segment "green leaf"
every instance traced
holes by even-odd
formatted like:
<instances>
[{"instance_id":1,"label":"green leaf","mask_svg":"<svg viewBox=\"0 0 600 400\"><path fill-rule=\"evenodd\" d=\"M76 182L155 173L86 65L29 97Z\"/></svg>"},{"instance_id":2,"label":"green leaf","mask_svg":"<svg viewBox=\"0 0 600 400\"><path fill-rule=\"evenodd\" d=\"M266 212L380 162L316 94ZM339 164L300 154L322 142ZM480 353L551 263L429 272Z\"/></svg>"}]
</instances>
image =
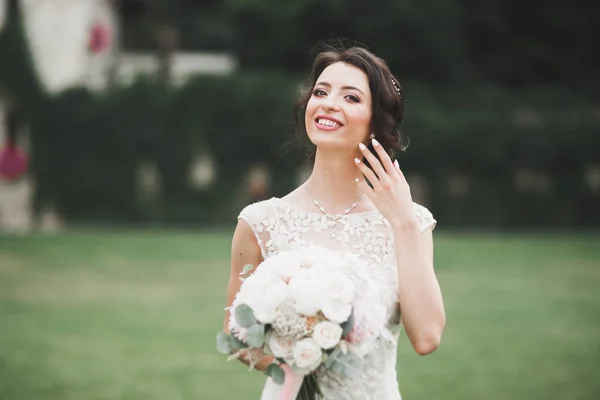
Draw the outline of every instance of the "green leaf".
<instances>
[{"instance_id":1,"label":"green leaf","mask_svg":"<svg viewBox=\"0 0 600 400\"><path fill-rule=\"evenodd\" d=\"M241 275L245 275L250 271L255 268L253 264L245 264L242 271L240 274Z\"/></svg>"},{"instance_id":2,"label":"green leaf","mask_svg":"<svg viewBox=\"0 0 600 400\"><path fill-rule=\"evenodd\" d=\"M387 329L389 329L391 333L399 333L402 331L403 327L402 321L401 321L397 323L393 325L392 325Z\"/></svg>"},{"instance_id":3,"label":"green leaf","mask_svg":"<svg viewBox=\"0 0 600 400\"><path fill-rule=\"evenodd\" d=\"M273 379L274 382L280 385L284 383L285 377L285 373L283 369L277 364L273 363L269 365L265 371L265 374Z\"/></svg>"},{"instance_id":4,"label":"green leaf","mask_svg":"<svg viewBox=\"0 0 600 400\"><path fill-rule=\"evenodd\" d=\"M342 329L343 329L342 333L342 337L344 338L351 332L354 327L355 321L354 313L351 313L348 319L348 320L341 324Z\"/></svg>"},{"instance_id":5,"label":"green leaf","mask_svg":"<svg viewBox=\"0 0 600 400\"><path fill-rule=\"evenodd\" d=\"M325 361L325 368L330 369L335 361L337 356L342 353L340 349L339 348L335 348L333 352L329 354L326 360Z\"/></svg>"},{"instance_id":6,"label":"green leaf","mask_svg":"<svg viewBox=\"0 0 600 400\"><path fill-rule=\"evenodd\" d=\"M264 345L265 339L265 329L264 325L260 324L254 324L246 331L246 340L250 347L260 348Z\"/></svg>"},{"instance_id":7,"label":"green leaf","mask_svg":"<svg viewBox=\"0 0 600 400\"><path fill-rule=\"evenodd\" d=\"M331 354L325 365L329 369L330 369L337 374L344 376L350 379L355 379L359 377L364 367L363 362L360 358L351 353L345 354L340 351L337 351Z\"/></svg>"},{"instance_id":8,"label":"green leaf","mask_svg":"<svg viewBox=\"0 0 600 400\"><path fill-rule=\"evenodd\" d=\"M241 304L235 308L235 317L236 321L240 326L244 328L248 328L257 323L257 321L254 316L253 310L247 304Z\"/></svg>"},{"instance_id":9,"label":"green leaf","mask_svg":"<svg viewBox=\"0 0 600 400\"><path fill-rule=\"evenodd\" d=\"M232 349L230 341L230 337L227 333L223 332L219 332L217 335L216 340L217 350L221 353L226 355L230 355L232 351Z\"/></svg>"},{"instance_id":10,"label":"green leaf","mask_svg":"<svg viewBox=\"0 0 600 400\"><path fill-rule=\"evenodd\" d=\"M249 346L245 343L241 341L234 335L230 335L229 338L229 342L231 347L236 350L240 350L248 347Z\"/></svg>"}]
</instances>

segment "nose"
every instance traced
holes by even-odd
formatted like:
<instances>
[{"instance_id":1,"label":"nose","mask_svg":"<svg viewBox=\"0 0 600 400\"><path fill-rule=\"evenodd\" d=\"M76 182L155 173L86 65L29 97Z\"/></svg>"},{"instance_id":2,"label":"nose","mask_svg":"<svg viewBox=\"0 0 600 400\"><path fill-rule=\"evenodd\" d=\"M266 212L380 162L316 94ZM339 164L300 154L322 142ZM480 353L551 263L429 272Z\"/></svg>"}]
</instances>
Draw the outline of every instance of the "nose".
<instances>
[{"instance_id":1,"label":"nose","mask_svg":"<svg viewBox=\"0 0 600 400\"><path fill-rule=\"evenodd\" d=\"M338 111L339 107L335 101L332 97L333 96L328 96L323 100L322 104L322 108L327 111Z\"/></svg>"}]
</instances>

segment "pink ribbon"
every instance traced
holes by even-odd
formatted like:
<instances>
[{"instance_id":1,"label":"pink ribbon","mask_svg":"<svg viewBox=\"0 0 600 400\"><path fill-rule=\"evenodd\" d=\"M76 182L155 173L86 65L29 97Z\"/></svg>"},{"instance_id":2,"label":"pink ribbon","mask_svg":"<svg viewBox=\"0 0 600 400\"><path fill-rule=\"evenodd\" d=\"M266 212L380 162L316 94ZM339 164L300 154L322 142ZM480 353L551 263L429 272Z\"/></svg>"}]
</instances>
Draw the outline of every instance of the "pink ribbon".
<instances>
[{"instance_id":1,"label":"pink ribbon","mask_svg":"<svg viewBox=\"0 0 600 400\"><path fill-rule=\"evenodd\" d=\"M279 396L279 400L292 400L296 399L303 381L303 376L295 374L287 364L283 363L282 362L281 367L285 373L284 383Z\"/></svg>"}]
</instances>

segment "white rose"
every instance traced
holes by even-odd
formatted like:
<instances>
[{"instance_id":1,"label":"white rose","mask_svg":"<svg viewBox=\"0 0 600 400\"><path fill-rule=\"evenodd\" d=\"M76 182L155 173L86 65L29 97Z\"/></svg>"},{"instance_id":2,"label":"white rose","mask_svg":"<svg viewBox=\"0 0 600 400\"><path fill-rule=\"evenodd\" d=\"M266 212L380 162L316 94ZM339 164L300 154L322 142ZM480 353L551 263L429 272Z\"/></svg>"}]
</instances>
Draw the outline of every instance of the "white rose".
<instances>
[{"instance_id":1,"label":"white rose","mask_svg":"<svg viewBox=\"0 0 600 400\"><path fill-rule=\"evenodd\" d=\"M313 331L312 338L324 349L330 349L336 346L339 342L341 338L343 331L340 325L336 323L329 321L323 321L314 326Z\"/></svg>"},{"instance_id":2,"label":"white rose","mask_svg":"<svg viewBox=\"0 0 600 400\"><path fill-rule=\"evenodd\" d=\"M325 303L321 310L325 317L329 320L340 324L348 320L350 316L352 311L352 307L350 303L346 302L342 302L337 300L336 300Z\"/></svg>"},{"instance_id":3,"label":"white rose","mask_svg":"<svg viewBox=\"0 0 600 400\"><path fill-rule=\"evenodd\" d=\"M300 368L312 371L316 369L321 364L323 353L318 343L313 339L307 338L309 339L304 339L297 342L293 349L293 357L296 365Z\"/></svg>"},{"instance_id":4,"label":"white rose","mask_svg":"<svg viewBox=\"0 0 600 400\"><path fill-rule=\"evenodd\" d=\"M293 356L292 349L297 339L289 336L281 336L274 332L275 331L270 331L267 337L267 344L273 355L278 358L289 359Z\"/></svg>"},{"instance_id":5,"label":"white rose","mask_svg":"<svg viewBox=\"0 0 600 400\"><path fill-rule=\"evenodd\" d=\"M324 292L328 299L344 302L350 302L354 296L355 286L353 282L346 276L341 273L333 273L327 274L322 283Z\"/></svg>"}]
</instances>

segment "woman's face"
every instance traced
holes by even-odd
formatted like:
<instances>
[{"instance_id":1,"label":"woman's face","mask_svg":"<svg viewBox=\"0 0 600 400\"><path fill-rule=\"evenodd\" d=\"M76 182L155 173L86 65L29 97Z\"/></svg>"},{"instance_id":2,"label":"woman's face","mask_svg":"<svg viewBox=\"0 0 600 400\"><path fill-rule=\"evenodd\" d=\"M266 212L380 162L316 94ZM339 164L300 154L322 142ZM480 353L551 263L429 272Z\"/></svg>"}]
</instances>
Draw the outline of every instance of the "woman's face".
<instances>
[{"instance_id":1,"label":"woman's face","mask_svg":"<svg viewBox=\"0 0 600 400\"><path fill-rule=\"evenodd\" d=\"M317 80L306 108L305 121L306 131L311 142L321 149L331 149L356 151L359 142L364 142L368 138L372 111L371 95L367 75L361 70L348 64L338 62L326 67Z\"/></svg>"}]
</instances>

